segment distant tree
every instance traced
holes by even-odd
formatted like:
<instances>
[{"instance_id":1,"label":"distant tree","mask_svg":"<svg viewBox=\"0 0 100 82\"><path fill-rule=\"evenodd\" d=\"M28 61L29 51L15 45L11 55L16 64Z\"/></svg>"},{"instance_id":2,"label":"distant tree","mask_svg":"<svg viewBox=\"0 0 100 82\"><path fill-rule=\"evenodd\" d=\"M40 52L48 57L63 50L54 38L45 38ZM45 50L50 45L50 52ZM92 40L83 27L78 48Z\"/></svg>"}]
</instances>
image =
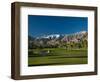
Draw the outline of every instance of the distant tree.
<instances>
[{"instance_id":1,"label":"distant tree","mask_svg":"<svg viewBox=\"0 0 100 82\"><path fill-rule=\"evenodd\" d=\"M84 48L86 48L88 45L87 40L83 40L82 43Z\"/></svg>"}]
</instances>

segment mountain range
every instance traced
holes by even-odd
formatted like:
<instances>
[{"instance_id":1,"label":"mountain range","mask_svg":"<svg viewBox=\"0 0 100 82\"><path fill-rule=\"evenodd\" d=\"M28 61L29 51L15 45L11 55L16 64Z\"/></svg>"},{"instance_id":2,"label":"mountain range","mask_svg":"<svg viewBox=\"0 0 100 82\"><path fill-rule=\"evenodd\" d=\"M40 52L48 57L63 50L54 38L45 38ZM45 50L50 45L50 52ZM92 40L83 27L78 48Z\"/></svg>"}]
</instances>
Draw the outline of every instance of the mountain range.
<instances>
[{"instance_id":1,"label":"mountain range","mask_svg":"<svg viewBox=\"0 0 100 82\"><path fill-rule=\"evenodd\" d=\"M60 45L61 44L74 42L75 43L82 43L83 41L87 41L88 39L88 35L87 31L82 31L78 32L70 34L55 34L45 35L37 37L33 37L29 35L28 38L28 40L29 46L33 46L31 45L36 46L46 46L44 45L49 46L53 45L51 46Z\"/></svg>"},{"instance_id":2,"label":"mountain range","mask_svg":"<svg viewBox=\"0 0 100 82\"><path fill-rule=\"evenodd\" d=\"M38 37L36 37L36 39L40 39L44 38L45 39L54 38L58 38L66 36L78 36L76 35L80 36L83 35L87 33L86 31L82 31L78 32L70 34L55 34L45 35Z\"/></svg>"}]
</instances>

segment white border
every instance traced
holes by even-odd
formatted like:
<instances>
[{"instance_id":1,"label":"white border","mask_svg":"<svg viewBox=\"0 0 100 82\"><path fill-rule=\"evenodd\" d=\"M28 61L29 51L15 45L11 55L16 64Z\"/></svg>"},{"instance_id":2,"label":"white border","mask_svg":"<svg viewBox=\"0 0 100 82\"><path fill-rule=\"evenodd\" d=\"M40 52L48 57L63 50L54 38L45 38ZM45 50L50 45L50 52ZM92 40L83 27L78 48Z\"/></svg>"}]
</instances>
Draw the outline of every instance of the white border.
<instances>
[{"instance_id":1,"label":"white border","mask_svg":"<svg viewBox=\"0 0 100 82\"><path fill-rule=\"evenodd\" d=\"M81 10L65 9L59 9L45 8L41 8L33 7L35 8L29 7L21 7L20 12L21 12L20 19L21 20L20 23L21 24L20 27L21 27L20 30L21 35L20 40L20 75L34 75L47 74L62 73L70 73L81 72L94 71L94 11ZM88 64L80 65L66 65L50 66L40 66L32 67L28 67L28 14L35 15L43 15L58 16L67 16L82 17L88 17L88 43L89 41L88 46Z\"/></svg>"}]
</instances>

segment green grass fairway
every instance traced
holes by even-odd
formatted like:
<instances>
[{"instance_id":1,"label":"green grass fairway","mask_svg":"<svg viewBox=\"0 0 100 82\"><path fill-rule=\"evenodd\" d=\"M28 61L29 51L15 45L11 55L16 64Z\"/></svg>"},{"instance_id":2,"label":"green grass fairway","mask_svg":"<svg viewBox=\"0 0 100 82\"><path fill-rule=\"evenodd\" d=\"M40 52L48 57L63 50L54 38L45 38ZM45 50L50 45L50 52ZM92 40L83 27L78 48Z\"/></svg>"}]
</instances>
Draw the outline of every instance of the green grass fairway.
<instances>
[{"instance_id":1,"label":"green grass fairway","mask_svg":"<svg viewBox=\"0 0 100 82\"><path fill-rule=\"evenodd\" d=\"M29 49L28 56L28 66L35 66L50 65L65 65L80 64L87 64L88 63L87 58L88 58L87 53L87 49L78 49L68 50L61 48L46 48L44 49ZM41 54L42 51L48 51L49 49L49 53Z\"/></svg>"}]
</instances>

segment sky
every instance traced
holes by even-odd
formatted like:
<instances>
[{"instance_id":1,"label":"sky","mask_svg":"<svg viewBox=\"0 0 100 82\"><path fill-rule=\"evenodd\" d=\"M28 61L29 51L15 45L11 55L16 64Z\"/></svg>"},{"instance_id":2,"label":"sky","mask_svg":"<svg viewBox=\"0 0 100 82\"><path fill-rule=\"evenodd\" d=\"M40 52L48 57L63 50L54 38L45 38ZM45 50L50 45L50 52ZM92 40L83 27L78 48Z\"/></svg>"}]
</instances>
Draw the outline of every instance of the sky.
<instances>
[{"instance_id":1,"label":"sky","mask_svg":"<svg viewBox=\"0 0 100 82\"><path fill-rule=\"evenodd\" d=\"M48 16L34 15L28 15L28 34L35 37L44 35L55 34L69 34L78 32L83 31L87 31L88 25L88 18L86 17L72 17L62 16L64 17L60 16Z\"/></svg>"}]
</instances>

